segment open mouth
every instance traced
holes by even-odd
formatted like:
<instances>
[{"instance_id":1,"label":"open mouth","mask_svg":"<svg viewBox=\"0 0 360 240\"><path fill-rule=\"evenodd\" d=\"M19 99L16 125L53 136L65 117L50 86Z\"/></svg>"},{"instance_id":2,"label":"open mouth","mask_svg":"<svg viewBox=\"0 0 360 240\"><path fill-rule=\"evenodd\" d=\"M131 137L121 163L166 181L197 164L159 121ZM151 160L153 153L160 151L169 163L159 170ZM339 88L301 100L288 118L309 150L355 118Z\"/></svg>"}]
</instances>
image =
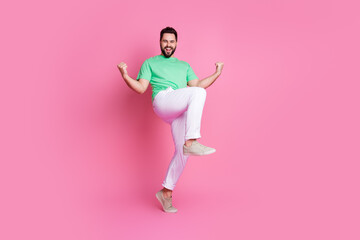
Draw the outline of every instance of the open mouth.
<instances>
[{"instance_id":1,"label":"open mouth","mask_svg":"<svg viewBox=\"0 0 360 240\"><path fill-rule=\"evenodd\" d=\"M171 48L165 48L166 51L171 51L173 49Z\"/></svg>"}]
</instances>

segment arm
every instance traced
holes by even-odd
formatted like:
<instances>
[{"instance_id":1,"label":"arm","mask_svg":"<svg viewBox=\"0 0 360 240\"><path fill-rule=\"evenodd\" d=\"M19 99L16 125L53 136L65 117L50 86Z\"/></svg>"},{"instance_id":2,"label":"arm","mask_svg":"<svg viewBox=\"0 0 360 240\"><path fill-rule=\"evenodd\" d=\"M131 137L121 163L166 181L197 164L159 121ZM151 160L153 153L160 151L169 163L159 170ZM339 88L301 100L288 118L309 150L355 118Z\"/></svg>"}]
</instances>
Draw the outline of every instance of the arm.
<instances>
[{"instance_id":1,"label":"arm","mask_svg":"<svg viewBox=\"0 0 360 240\"><path fill-rule=\"evenodd\" d=\"M216 67L216 72L209 76L201 80L197 79L192 80L188 81L188 85L191 87L199 87L206 88L212 85L215 81L221 74L223 67L224 64L221 62L217 62L215 63Z\"/></svg>"},{"instance_id":2,"label":"arm","mask_svg":"<svg viewBox=\"0 0 360 240\"><path fill-rule=\"evenodd\" d=\"M127 66L125 63L121 62L121 63L117 65L117 66L121 73L124 80L129 87L136 92L140 94L144 93L148 87L149 85L149 81L145 79L139 79L139 81L136 80L132 78L128 75L127 70L126 71Z\"/></svg>"}]
</instances>

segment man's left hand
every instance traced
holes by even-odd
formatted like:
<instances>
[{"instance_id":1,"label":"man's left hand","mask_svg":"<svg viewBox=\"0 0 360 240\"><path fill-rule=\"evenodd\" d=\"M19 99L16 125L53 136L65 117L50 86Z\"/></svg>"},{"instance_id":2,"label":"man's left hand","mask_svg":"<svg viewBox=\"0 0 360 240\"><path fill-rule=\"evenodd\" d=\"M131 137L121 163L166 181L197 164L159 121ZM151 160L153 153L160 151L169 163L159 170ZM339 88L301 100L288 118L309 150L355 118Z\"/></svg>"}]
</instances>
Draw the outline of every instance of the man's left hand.
<instances>
[{"instance_id":1,"label":"man's left hand","mask_svg":"<svg viewBox=\"0 0 360 240\"><path fill-rule=\"evenodd\" d=\"M217 62L215 63L216 67L216 72L221 74L224 64L223 62Z\"/></svg>"}]
</instances>

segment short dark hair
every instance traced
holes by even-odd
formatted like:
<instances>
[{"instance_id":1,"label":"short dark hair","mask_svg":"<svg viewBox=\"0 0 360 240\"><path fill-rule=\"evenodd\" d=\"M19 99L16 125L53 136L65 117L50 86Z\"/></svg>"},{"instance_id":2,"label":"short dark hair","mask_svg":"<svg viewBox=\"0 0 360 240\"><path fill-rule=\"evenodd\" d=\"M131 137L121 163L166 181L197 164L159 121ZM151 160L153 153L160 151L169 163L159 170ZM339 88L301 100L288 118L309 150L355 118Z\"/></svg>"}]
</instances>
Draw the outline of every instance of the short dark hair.
<instances>
[{"instance_id":1,"label":"short dark hair","mask_svg":"<svg viewBox=\"0 0 360 240\"><path fill-rule=\"evenodd\" d=\"M169 26L161 30L160 37L160 42L162 38L164 33L170 33L175 35L176 42L177 40L177 33L175 29L171 27L169 27Z\"/></svg>"}]
</instances>

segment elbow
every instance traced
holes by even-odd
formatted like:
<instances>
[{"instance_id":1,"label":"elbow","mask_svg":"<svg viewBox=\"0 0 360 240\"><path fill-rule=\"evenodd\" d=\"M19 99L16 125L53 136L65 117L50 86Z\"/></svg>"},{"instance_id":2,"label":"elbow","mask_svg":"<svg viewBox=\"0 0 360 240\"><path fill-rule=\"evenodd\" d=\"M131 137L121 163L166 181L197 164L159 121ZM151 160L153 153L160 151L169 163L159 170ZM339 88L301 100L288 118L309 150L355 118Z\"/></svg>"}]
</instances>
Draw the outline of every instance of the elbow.
<instances>
[{"instance_id":1,"label":"elbow","mask_svg":"<svg viewBox=\"0 0 360 240\"><path fill-rule=\"evenodd\" d=\"M136 91L138 94L142 94L147 90L145 89L140 89Z\"/></svg>"},{"instance_id":2,"label":"elbow","mask_svg":"<svg viewBox=\"0 0 360 240\"><path fill-rule=\"evenodd\" d=\"M200 87L205 89L207 87L205 86L204 85L202 81L199 81L197 85L195 86Z\"/></svg>"}]
</instances>

